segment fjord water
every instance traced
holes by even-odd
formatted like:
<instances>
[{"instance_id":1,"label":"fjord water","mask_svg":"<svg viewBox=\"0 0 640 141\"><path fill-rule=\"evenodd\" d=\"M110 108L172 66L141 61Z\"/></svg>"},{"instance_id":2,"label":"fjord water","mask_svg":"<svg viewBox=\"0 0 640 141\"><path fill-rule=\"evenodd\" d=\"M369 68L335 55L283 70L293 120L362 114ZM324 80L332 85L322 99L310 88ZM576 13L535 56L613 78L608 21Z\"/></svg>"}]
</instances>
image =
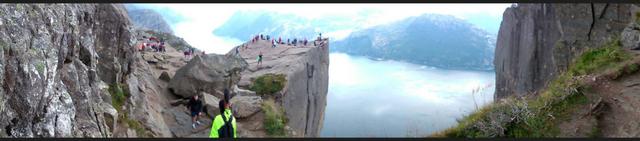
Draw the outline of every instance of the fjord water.
<instances>
[{"instance_id":1,"label":"fjord water","mask_svg":"<svg viewBox=\"0 0 640 141\"><path fill-rule=\"evenodd\" d=\"M492 101L494 90L495 73L487 71L446 70L402 62L389 60L378 61L377 59L370 59L365 57L353 56L341 53L330 53L329 88L323 126L321 133L321 137L414 137L427 136L432 133L455 125L456 121L476 109L476 105L481 106ZM478 93L472 94L473 88L482 88Z\"/></svg>"}]
</instances>

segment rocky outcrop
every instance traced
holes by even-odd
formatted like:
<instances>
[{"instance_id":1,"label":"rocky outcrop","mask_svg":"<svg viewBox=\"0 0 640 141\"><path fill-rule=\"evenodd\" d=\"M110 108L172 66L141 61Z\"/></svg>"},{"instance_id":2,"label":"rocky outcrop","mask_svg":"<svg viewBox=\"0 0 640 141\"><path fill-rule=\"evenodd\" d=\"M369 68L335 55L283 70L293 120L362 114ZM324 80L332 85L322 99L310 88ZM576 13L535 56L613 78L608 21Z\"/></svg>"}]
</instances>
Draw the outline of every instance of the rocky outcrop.
<instances>
[{"instance_id":1,"label":"rocky outcrop","mask_svg":"<svg viewBox=\"0 0 640 141\"><path fill-rule=\"evenodd\" d=\"M204 110L203 110L211 119L215 118L215 116L220 114L219 110L219 106L218 102L221 100L211 94L205 93L201 93Z\"/></svg>"},{"instance_id":2,"label":"rocky outcrop","mask_svg":"<svg viewBox=\"0 0 640 141\"><path fill-rule=\"evenodd\" d=\"M133 23L136 28L152 30L166 33L173 34L173 32L171 28L167 22L166 22L162 16L162 15L151 9L131 9L127 8L127 12L130 19Z\"/></svg>"},{"instance_id":3,"label":"rocky outcrop","mask_svg":"<svg viewBox=\"0 0 640 141\"><path fill-rule=\"evenodd\" d=\"M122 5L114 4L0 4L0 67L0 85L0 120L0 136L21 137L128 137L143 136L168 137L172 135L161 113L168 101L164 96L158 80L147 62L134 47L136 41L135 32ZM123 104L117 107L113 107L112 93L108 90L116 87L124 88L125 98ZM127 121L139 121L144 132L132 133Z\"/></svg>"},{"instance_id":4,"label":"rocky outcrop","mask_svg":"<svg viewBox=\"0 0 640 141\"><path fill-rule=\"evenodd\" d=\"M240 72L247 68L248 64L245 60L239 57L231 55L197 55L183 67L177 70L173 78L169 83L169 87L173 92L175 94L184 97L190 97L201 91L212 94L219 98L223 97L219 91L223 91L226 88L230 88L240 80Z\"/></svg>"},{"instance_id":5,"label":"rocky outcrop","mask_svg":"<svg viewBox=\"0 0 640 141\"><path fill-rule=\"evenodd\" d=\"M520 96L533 93L545 87L549 81L556 77L560 73L566 71L573 58L582 51L588 48L598 47L617 37L634 17L636 11L633 4L518 4L506 9L503 15L503 19L499 32L495 54L496 86L495 98L499 99L512 95Z\"/></svg>"},{"instance_id":6,"label":"rocky outcrop","mask_svg":"<svg viewBox=\"0 0 640 141\"><path fill-rule=\"evenodd\" d=\"M256 113L260 111L261 109L262 100L260 96L235 96L229 101L234 105L232 108L233 114L236 118L240 118L240 119L249 117Z\"/></svg>"},{"instance_id":7,"label":"rocky outcrop","mask_svg":"<svg viewBox=\"0 0 640 141\"><path fill-rule=\"evenodd\" d=\"M306 46L299 46L297 47L282 45L275 48L270 48L270 42L262 40L248 45L250 49L240 51L240 55L250 64L250 67L242 73L242 78L238 84L239 88L235 91L246 93L244 95L255 95L255 93L248 93L240 88L248 89L255 78L269 73L278 74L285 74L287 82L283 90L276 94L276 102L284 108L286 116L288 120L287 125L295 134L288 134L288 136L301 137L317 137L319 135L324 117L324 112L326 104L326 96L328 91L329 43L328 38L316 43L324 46L313 46L313 42ZM262 66L258 68L256 59L255 58L261 51L265 57ZM233 50L226 54L231 55L235 53Z\"/></svg>"},{"instance_id":8,"label":"rocky outcrop","mask_svg":"<svg viewBox=\"0 0 640 141\"><path fill-rule=\"evenodd\" d=\"M631 22L623 31L621 37L621 42L623 46L623 48L627 48L629 49L636 50L640 49L640 24L637 22Z\"/></svg>"},{"instance_id":9,"label":"rocky outcrop","mask_svg":"<svg viewBox=\"0 0 640 141\"><path fill-rule=\"evenodd\" d=\"M132 68L134 50L131 46L135 40L131 33L132 29L122 6L109 4L0 4L0 85L0 136L19 137L111 137L118 115L116 111L111 105L111 99L107 90L109 84L123 81Z\"/></svg>"},{"instance_id":10,"label":"rocky outcrop","mask_svg":"<svg viewBox=\"0 0 640 141\"><path fill-rule=\"evenodd\" d=\"M303 54L298 63L291 64L289 67L294 68L287 77L288 82L283 93L283 104L288 120L288 126L290 127L300 135L297 136L318 137L322 128L322 124L324 119L324 113L326 105L326 98L328 90L328 76L329 58L328 50L329 44L328 40L325 40L322 47L313 48Z\"/></svg>"},{"instance_id":11,"label":"rocky outcrop","mask_svg":"<svg viewBox=\"0 0 640 141\"><path fill-rule=\"evenodd\" d=\"M171 133L168 126L164 122L162 115L162 111L165 109L164 107L166 99L161 93L161 88L157 85L160 80L152 74L151 69L148 63L142 59L141 54L137 53L136 56L135 67L131 70L131 74L127 75L125 83L128 89L129 95L125 109L128 114L128 118L136 121L140 121L144 129L150 131L150 135L154 137L171 137Z\"/></svg>"}]
</instances>

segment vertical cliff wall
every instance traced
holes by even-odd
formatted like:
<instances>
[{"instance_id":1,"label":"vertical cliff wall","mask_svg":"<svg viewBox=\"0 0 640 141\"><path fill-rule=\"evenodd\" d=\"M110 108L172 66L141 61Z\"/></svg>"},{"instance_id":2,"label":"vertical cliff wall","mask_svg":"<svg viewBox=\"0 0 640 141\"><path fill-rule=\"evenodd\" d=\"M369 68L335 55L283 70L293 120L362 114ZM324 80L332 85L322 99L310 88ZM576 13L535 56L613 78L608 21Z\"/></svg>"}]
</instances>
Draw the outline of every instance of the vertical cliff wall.
<instances>
[{"instance_id":1,"label":"vertical cliff wall","mask_svg":"<svg viewBox=\"0 0 640 141\"><path fill-rule=\"evenodd\" d=\"M512 95L520 96L533 93L545 87L549 81L556 77L560 73L566 71L572 60L576 55L588 48L598 47L610 40L617 38L630 21L634 20L635 10L634 6L630 4L594 4L586 3L584 4L520 4L507 8L503 14L503 18L498 35L494 64L496 72L496 87L495 98L499 99Z\"/></svg>"},{"instance_id":2,"label":"vertical cliff wall","mask_svg":"<svg viewBox=\"0 0 640 141\"><path fill-rule=\"evenodd\" d=\"M112 122L117 113L112 106L106 84L121 81L123 77L131 68L133 50L131 46L134 40L123 6L107 4L0 4L0 86L0 136L27 137L102 137L111 136L110 127L114 124L107 124L108 120Z\"/></svg>"},{"instance_id":3,"label":"vertical cliff wall","mask_svg":"<svg viewBox=\"0 0 640 141\"><path fill-rule=\"evenodd\" d=\"M329 43L328 38L321 41L317 41L318 46L314 46L312 42L305 46L303 45L294 46L281 44L273 48L270 41L260 40L254 43L247 43L248 47L246 49L240 48L238 53L246 60L249 65L248 69L242 71L242 77L238 85L241 88L248 89L254 79L265 74L285 74L287 82L283 89L276 96L277 101L284 109L288 122L286 123L288 136L297 137L315 137L319 136L324 118L324 114L328 89ZM257 63L256 56L261 53L265 56L261 67L257 67ZM227 55L235 55L235 50L231 50Z\"/></svg>"},{"instance_id":4,"label":"vertical cliff wall","mask_svg":"<svg viewBox=\"0 0 640 141\"><path fill-rule=\"evenodd\" d=\"M326 105L326 100L328 89L328 70L329 64L328 41L324 41L324 46L311 48L306 52L303 55L295 64L291 64L296 69L288 75L288 83L285 89L283 99L283 104L289 121L288 125L296 132L296 136L317 137L319 136L324 118L324 113Z\"/></svg>"},{"instance_id":5,"label":"vertical cliff wall","mask_svg":"<svg viewBox=\"0 0 640 141\"><path fill-rule=\"evenodd\" d=\"M132 26L123 6L115 4L0 4L0 86L0 136L17 137L103 137L122 136L135 137L127 126L119 123L139 122L141 127L136 127L146 135L169 137L172 136L161 115L162 97L158 94L160 89L147 64L133 46L136 40ZM108 89L117 85L124 86L125 100L122 107L112 107L113 98ZM129 115L125 119L123 115Z\"/></svg>"}]
</instances>

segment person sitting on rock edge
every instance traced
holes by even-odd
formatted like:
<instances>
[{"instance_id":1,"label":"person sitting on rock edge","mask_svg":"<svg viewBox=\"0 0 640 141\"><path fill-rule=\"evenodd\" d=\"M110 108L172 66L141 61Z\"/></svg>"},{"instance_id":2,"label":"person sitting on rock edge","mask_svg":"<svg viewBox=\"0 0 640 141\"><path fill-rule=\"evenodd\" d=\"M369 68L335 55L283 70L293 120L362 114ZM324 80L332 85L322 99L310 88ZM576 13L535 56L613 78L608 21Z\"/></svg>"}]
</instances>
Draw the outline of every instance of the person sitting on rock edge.
<instances>
[{"instance_id":1,"label":"person sitting on rock edge","mask_svg":"<svg viewBox=\"0 0 640 141\"><path fill-rule=\"evenodd\" d=\"M232 104L229 102L230 96L229 98L229 93L227 89L225 89L224 92L224 97L223 99L219 101L219 108L220 114L215 117L213 121L212 126L209 137L212 138L237 138L237 129L236 120L234 116L233 118L231 107Z\"/></svg>"},{"instance_id":2,"label":"person sitting on rock edge","mask_svg":"<svg viewBox=\"0 0 640 141\"><path fill-rule=\"evenodd\" d=\"M190 100L188 103L187 107L190 109L190 114L192 118L192 128L194 129L196 128L196 124L198 125L202 124L198 120L199 116L203 115L202 114L202 102L199 98L198 95L194 95Z\"/></svg>"}]
</instances>

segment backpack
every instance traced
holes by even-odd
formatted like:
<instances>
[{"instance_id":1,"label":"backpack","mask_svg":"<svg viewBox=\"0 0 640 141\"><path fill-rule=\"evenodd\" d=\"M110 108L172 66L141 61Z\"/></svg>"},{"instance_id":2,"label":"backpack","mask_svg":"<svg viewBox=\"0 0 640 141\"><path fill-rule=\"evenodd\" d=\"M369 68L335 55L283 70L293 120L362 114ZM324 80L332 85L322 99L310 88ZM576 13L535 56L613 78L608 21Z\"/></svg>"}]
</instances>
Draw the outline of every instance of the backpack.
<instances>
[{"instance_id":1,"label":"backpack","mask_svg":"<svg viewBox=\"0 0 640 141\"><path fill-rule=\"evenodd\" d=\"M219 138L233 138L234 136L232 123L233 117L233 115L231 115L230 119L227 121L225 116L223 112L221 115L223 119L224 123L223 125L218 131Z\"/></svg>"}]
</instances>

